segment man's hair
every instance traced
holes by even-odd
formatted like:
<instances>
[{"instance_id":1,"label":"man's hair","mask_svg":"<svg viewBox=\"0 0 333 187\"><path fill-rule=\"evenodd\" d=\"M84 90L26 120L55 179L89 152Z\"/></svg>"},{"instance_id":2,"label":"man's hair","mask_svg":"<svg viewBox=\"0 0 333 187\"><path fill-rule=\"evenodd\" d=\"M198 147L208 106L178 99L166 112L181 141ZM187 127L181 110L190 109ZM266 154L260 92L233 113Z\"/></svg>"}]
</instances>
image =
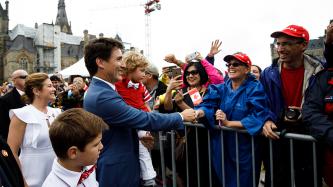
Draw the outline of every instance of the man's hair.
<instances>
[{"instance_id":1,"label":"man's hair","mask_svg":"<svg viewBox=\"0 0 333 187\"><path fill-rule=\"evenodd\" d=\"M95 115L80 108L75 108L67 110L59 115L53 122L49 130L49 134L52 146L58 158L63 159L68 158L67 153L68 149L72 146L76 146L80 151L84 151L86 145L92 141L101 133L108 128L105 122L99 117Z\"/></svg>"},{"instance_id":2,"label":"man's hair","mask_svg":"<svg viewBox=\"0 0 333 187\"><path fill-rule=\"evenodd\" d=\"M145 68L149 65L149 61L148 60L145 56L138 52L134 51L129 51L125 53L123 57L123 61L126 65L126 74L134 72L136 69L136 68L140 67Z\"/></svg>"},{"instance_id":3,"label":"man's hair","mask_svg":"<svg viewBox=\"0 0 333 187\"><path fill-rule=\"evenodd\" d=\"M32 103L34 101L35 97L33 90L35 88L38 90L42 90L44 85L43 84L45 80L49 79L48 75L44 73L34 73L27 76L24 89L25 94L22 99L28 103Z\"/></svg>"},{"instance_id":4,"label":"man's hair","mask_svg":"<svg viewBox=\"0 0 333 187\"><path fill-rule=\"evenodd\" d=\"M71 75L70 78L70 83L73 83L74 79L78 77L82 79L84 83L85 80L83 76L79 75Z\"/></svg>"},{"instance_id":5,"label":"man's hair","mask_svg":"<svg viewBox=\"0 0 333 187\"><path fill-rule=\"evenodd\" d=\"M50 78L51 81L57 81L62 82L62 80L56 75L52 75Z\"/></svg>"},{"instance_id":6,"label":"man's hair","mask_svg":"<svg viewBox=\"0 0 333 187\"><path fill-rule=\"evenodd\" d=\"M113 50L117 48L122 49L120 50L124 49L124 47L122 43L117 40L110 38L98 38L100 39L95 39L91 41L85 46L84 53L84 58L86 67L89 72L90 75L93 76L97 73L98 67L96 63L96 59L99 58L103 60L108 61L110 58Z\"/></svg>"},{"instance_id":7,"label":"man's hair","mask_svg":"<svg viewBox=\"0 0 333 187\"><path fill-rule=\"evenodd\" d=\"M202 65L201 62L191 62L187 64L183 74L183 81L186 86L190 86L186 78L186 74L188 69L190 68L188 67L194 66L197 70L199 72L200 80L200 85L204 85L208 80L208 75L206 71Z\"/></svg>"}]
</instances>

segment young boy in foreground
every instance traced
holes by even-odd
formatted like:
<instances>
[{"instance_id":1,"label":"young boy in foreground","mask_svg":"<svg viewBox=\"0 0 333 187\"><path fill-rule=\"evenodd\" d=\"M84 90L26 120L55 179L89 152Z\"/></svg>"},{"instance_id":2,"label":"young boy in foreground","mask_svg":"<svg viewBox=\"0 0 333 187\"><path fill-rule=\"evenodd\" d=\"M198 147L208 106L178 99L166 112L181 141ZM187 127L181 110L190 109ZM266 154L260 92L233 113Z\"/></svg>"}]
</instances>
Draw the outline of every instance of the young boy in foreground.
<instances>
[{"instance_id":1,"label":"young boy in foreground","mask_svg":"<svg viewBox=\"0 0 333 187\"><path fill-rule=\"evenodd\" d=\"M102 136L102 131L108 128L102 119L93 114L78 108L70 109L64 112L57 117L51 126L49 132L50 138L54 151L57 155L57 159L55 159L50 173L43 184L43 187L63 187L67 186L74 187L98 187L98 182L96 181L95 164L103 147L101 142Z\"/></svg>"}]
</instances>

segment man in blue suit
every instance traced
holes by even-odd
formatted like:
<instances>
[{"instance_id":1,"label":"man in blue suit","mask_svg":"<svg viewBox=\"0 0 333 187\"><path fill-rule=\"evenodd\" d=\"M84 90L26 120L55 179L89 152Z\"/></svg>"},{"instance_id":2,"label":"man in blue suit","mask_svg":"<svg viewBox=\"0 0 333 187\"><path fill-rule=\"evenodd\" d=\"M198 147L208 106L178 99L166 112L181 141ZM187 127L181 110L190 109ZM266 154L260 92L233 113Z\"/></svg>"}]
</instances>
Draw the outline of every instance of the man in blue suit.
<instances>
[{"instance_id":1,"label":"man in blue suit","mask_svg":"<svg viewBox=\"0 0 333 187\"><path fill-rule=\"evenodd\" d=\"M122 62L122 53L123 45L117 40L106 38L100 38L90 42L85 48L85 64L89 72L92 77L92 81L86 94L84 101L84 108L88 111L100 116L111 128L103 134L102 142L104 147L97 164L97 178L101 187L136 187L140 186L140 171L138 145L138 139L136 129L152 131L162 130L177 129L183 128L183 121L195 121L195 113L193 109L184 110L182 113L162 114L156 113L147 113L139 110L127 105L115 89L114 83L122 79L124 65Z\"/></svg>"}]
</instances>

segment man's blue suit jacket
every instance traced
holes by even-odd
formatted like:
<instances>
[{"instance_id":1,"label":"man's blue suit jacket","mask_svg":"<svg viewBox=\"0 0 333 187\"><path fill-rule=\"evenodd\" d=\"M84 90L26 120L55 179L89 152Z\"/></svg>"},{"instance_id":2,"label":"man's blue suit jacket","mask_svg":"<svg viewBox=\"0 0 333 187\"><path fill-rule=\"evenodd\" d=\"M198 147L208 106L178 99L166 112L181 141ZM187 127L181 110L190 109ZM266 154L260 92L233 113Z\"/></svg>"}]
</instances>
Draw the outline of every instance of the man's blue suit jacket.
<instances>
[{"instance_id":1,"label":"man's blue suit jacket","mask_svg":"<svg viewBox=\"0 0 333 187\"><path fill-rule=\"evenodd\" d=\"M104 147L97 163L97 179L101 187L136 187L140 186L140 171L138 147L138 139L136 129L148 130L151 131L177 129L183 128L183 123L181 117L178 113L168 114L163 114L152 112L148 113L134 108L126 104L119 94L108 84L100 80L93 78L85 97L84 102L84 108L88 111L100 117L108 124L110 129L104 132L102 140Z\"/></svg>"}]
</instances>

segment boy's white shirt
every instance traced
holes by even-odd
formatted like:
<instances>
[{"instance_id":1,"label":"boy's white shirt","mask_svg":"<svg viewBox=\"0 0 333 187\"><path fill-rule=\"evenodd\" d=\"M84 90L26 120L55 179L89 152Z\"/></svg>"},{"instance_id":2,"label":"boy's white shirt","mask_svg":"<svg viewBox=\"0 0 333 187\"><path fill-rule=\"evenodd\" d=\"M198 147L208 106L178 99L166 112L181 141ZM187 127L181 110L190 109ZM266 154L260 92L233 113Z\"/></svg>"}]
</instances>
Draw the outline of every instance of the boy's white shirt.
<instances>
[{"instance_id":1,"label":"boy's white shirt","mask_svg":"<svg viewBox=\"0 0 333 187\"><path fill-rule=\"evenodd\" d=\"M42 186L43 187L84 187L84 185L87 187L98 187L99 185L96 179L96 171L94 171L90 174L88 178L84 180L82 184L77 185L78 182L82 173L83 172L77 172L69 170L65 168L58 163L57 158L56 158L53 163L52 169L50 173L44 182ZM87 167L87 169L90 169L93 165Z\"/></svg>"}]
</instances>

